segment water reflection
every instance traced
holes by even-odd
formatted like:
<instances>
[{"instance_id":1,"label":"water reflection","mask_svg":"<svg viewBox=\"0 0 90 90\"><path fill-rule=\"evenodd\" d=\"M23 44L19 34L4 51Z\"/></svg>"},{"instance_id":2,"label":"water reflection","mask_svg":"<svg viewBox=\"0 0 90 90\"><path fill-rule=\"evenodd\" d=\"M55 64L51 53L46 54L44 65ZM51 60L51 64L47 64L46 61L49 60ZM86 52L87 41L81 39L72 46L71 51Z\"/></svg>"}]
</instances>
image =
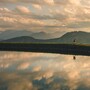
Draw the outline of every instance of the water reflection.
<instances>
[{"instance_id":1,"label":"water reflection","mask_svg":"<svg viewBox=\"0 0 90 90\"><path fill-rule=\"evenodd\" d=\"M34 53L16 52L0 52L0 90L90 90L90 57L81 56L77 56L76 62L74 59L73 61L73 56L68 55L50 54Z\"/></svg>"}]
</instances>

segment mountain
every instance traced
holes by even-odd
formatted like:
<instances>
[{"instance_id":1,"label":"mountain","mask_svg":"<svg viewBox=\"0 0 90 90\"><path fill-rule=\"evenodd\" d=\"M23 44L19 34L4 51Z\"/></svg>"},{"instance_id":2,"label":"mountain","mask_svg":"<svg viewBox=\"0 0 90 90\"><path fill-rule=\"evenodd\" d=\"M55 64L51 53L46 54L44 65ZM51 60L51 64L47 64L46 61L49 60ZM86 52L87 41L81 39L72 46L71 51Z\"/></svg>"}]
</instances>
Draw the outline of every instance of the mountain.
<instances>
[{"instance_id":1,"label":"mountain","mask_svg":"<svg viewBox=\"0 0 90 90\"><path fill-rule=\"evenodd\" d=\"M83 44L90 44L90 33L80 31L78 32L74 31L76 32L69 32L65 34L61 37L53 39L41 40L43 39L35 39L31 37L27 36L18 37L7 40L3 41L4 42L47 42L51 43L49 42L60 43L73 43L73 40L76 39L76 43Z\"/></svg>"},{"instance_id":2,"label":"mountain","mask_svg":"<svg viewBox=\"0 0 90 90\"><path fill-rule=\"evenodd\" d=\"M56 32L48 33L44 32L40 32L32 33L31 35L33 38L46 40L47 39L52 39L60 37L64 34L65 34L65 32L61 32L57 31Z\"/></svg>"},{"instance_id":3,"label":"mountain","mask_svg":"<svg viewBox=\"0 0 90 90\"><path fill-rule=\"evenodd\" d=\"M43 32L35 32L37 33L33 33L32 32L31 37L33 37L37 39L49 39L53 38L53 35L49 33Z\"/></svg>"},{"instance_id":4,"label":"mountain","mask_svg":"<svg viewBox=\"0 0 90 90\"><path fill-rule=\"evenodd\" d=\"M53 33L40 32L33 32L25 30L5 30L7 31L0 32L0 40L5 40L17 37L25 36L29 36L37 39L50 39L55 37L57 36L53 34L55 33L51 34Z\"/></svg>"},{"instance_id":5,"label":"mountain","mask_svg":"<svg viewBox=\"0 0 90 90\"><path fill-rule=\"evenodd\" d=\"M35 39L29 36L22 36L20 37L16 37L11 39L0 41L3 42L41 42L42 40Z\"/></svg>"},{"instance_id":6,"label":"mountain","mask_svg":"<svg viewBox=\"0 0 90 90\"><path fill-rule=\"evenodd\" d=\"M73 43L73 40L76 40L76 43L81 44L90 44L90 33L81 31L76 31L72 32L69 32L58 38L51 40L54 42L67 43Z\"/></svg>"},{"instance_id":7,"label":"mountain","mask_svg":"<svg viewBox=\"0 0 90 90\"><path fill-rule=\"evenodd\" d=\"M69 32L65 34L60 38L61 41L67 43L73 43L74 38L75 39L77 43L85 43L90 44L90 33L81 31L76 31L72 32ZM59 39L57 40L58 42L59 40Z\"/></svg>"},{"instance_id":8,"label":"mountain","mask_svg":"<svg viewBox=\"0 0 90 90\"><path fill-rule=\"evenodd\" d=\"M13 38L23 36L29 36L33 33L31 31L21 30L7 30L0 33L0 40L4 40Z\"/></svg>"}]
</instances>

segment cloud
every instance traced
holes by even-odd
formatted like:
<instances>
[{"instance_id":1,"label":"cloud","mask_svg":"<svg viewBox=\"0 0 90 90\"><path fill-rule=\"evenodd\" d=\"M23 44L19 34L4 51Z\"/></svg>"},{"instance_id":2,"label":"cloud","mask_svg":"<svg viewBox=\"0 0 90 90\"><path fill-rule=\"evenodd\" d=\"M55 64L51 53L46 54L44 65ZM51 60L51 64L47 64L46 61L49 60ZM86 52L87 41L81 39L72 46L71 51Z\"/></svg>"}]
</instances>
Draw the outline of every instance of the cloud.
<instances>
[{"instance_id":1,"label":"cloud","mask_svg":"<svg viewBox=\"0 0 90 90\"><path fill-rule=\"evenodd\" d=\"M9 68L10 70L11 68L12 67L8 67L8 64L12 65L11 64L11 60L13 63L13 67L19 68L17 69L20 70L24 70L28 68L30 68L31 71L27 72L29 73L20 74L15 72L11 73L4 73L0 74L0 78L1 78L7 82L8 82L8 86L10 90L17 89L27 89L32 90L40 88L44 87L42 88L46 89L46 86L50 88L47 88L47 90L56 90L64 88L62 87L68 88L72 90L74 89L78 89L80 87L84 86L89 87L90 79L90 57L78 56L76 61L73 61L72 56L70 55L59 55L53 54L55 55L50 54L46 54L32 53L20 53L6 52L8 53L3 52L1 53L0 54L0 62L2 67L4 66ZM15 86L15 88L12 87ZM16 79L16 83L15 81ZM12 54L14 55L11 55Z\"/></svg>"},{"instance_id":2,"label":"cloud","mask_svg":"<svg viewBox=\"0 0 90 90\"><path fill-rule=\"evenodd\" d=\"M40 53L42 54L38 53L32 53L28 52L30 53L20 52L0 52L0 57L1 55L0 60L0 69L5 69L10 70L8 69L12 70L10 68L14 66L13 71L16 70L17 71L18 70L22 70L29 69L29 67L34 69L31 71L36 72L40 70L41 70L41 65L40 67L38 63L37 65L37 58L39 61L40 57L41 57L45 54Z\"/></svg>"},{"instance_id":3,"label":"cloud","mask_svg":"<svg viewBox=\"0 0 90 90\"><path fill-rule=\"evenodd\" d=\"M90 1L88 0L89 1L83 0L80 1L80 2L83 7L89 8L90 6Z\"/></svg>"},{"instance_id":4,"label":"cloud","mask_svg":"<svg viewBox=\"0 0 90 90\"><path fill-rule=\"evenodd\" d=\"M19 82L17 81L18 82L13 82L13 81L8 83L8 89L11 90L17 90L15 89L19 90L18 89L20 90L25 89L34 90L34 88L32 84L33 83L29 81L29 80L21 78ZM13 76L13 75L12 74L12 76ZM14 76L14 78L15 78L15 77ZM17 78L16 77L16 79L17 79Z\"/></svg>"},{"instance_id":5,"label":"cloud","mask_svg":"<svg viewBox=\"0 0 90 90\"><path fill-rule=\"evenodd\" d=\"M52 5L54 5L54 0L44 0L47 4Z\"/></svg>"},{"instance_id":6,"label":"cloud","mask_svg":"<svg viewBox=\"0 0 90 90\"><path fill-rule=\"evenodd\" d=\"M41 66L37 66L32 69L33 72L37 72L41 70Z\"/></svg>"},{"instance_id":7,"label":"cloud","mask_svg":"<svg viewBox=\"0 0 90 90\"><path fill-rule=\"evenodd\" d=\"M0 69L3 69L4 72L4 68L5 69L9 68L11 64L9 63L0 63Z\"/></svg>"},{"instance_id":8,"label":"cloud","mask_svg":"<svg viewBox=\"0 0 90 90\"><path fill-rule=\"evenodd\" d=\"M32 6L37 9L40 10L42 10L42 7L38 4L33 4Z\"/></svg>"},{"instance_id":9,"label":"cloud","mask_svg":"<svg viewBox=\"0 0 90 90\"><path fill-rule=\"evenodd\" d=\"M9 12L11 11L7 8L0 8L0 12Z\"/></svg>"},{"instance_id":10,"label":"cloud","mask_svg":"<svg viewBox=\"0 0 90 90\"><path fill-rule=\"evenodd\" d=\"M82 0L0 0L1 4L0 2L1 9L0 7L0 30L5 30L9 29L12 30L19 29L17 30L25 29L35 31L39 31L43 30L49 32L49 31L52 32L57 30L58 31L73 31L75 27L77 30L81 30L86 31L88 28L88 32L90 27L89 21L90 23L90 1ZM79 22L79 25L77 25L77 22ZM13 7L10 5L13 4ZM6 4L7 2L7 6ZM32 8L33 7L35 8Z\"/></svg>"},{"instance_id":11,"label":"cloud","mask_svg":"<svg viewBox=\"0 0 90 90\"><path fill-rule=\"evenodd\" d=\"M9 12L8 13L6 9L4 10L5 9L1 9L2 11L0 16L0 20L1 24L0 22L0 27L4 29L1 30L5 29L3 30L8 29L24 29L22 28L28 29L32 27L37 27L44 26L44 22L38 19L33 18L33 15L29 15L31 14L28 8L22 6L18 7L16 7L18 8Z\"/></svg>"},{"instance_id":12,"label":"cloud","mask_svg":"<svg viewBox=\"0 0 90 90\"><path fill-rule=\"evenodd\" d=\"M25 63L21 63L17 68L19 70L23 70L28 69L28 68L30 65L30 63L28 62L23 62Z\"/></svg>"},{"instance_id":13,"label":"cloud","mask_svg":"<svg viewBox=\"0 0 90 90\"><path fill-rule=\"evenodd\" d=\"M47 71L43 74L43 77L47 79L52 77L54 75L53 71L49 70Z\"/></svg>"},{"instance_id":14,"label":"cloud","mask_svg":"<svg viewBox=\"0 0 90 90\"><path fill-rule=\"evenodd\" d=\"M30 13L30 11L27 7L21 6L17 6L16 9L18 11L21 13L25 13L26 14Z\"/></svg>"},{"instance_id":15,"label":"cloud","mask_svg":"<svg viewBox=\"0 0 90 90\"><path fill-rule=\"evenodd\" d=\"M0 58L0 60L6 60L7 58L7 61L15 61L27 59L27 60L33 57L33 54L27 53L25 53L21 52L23 53L14 52L10 53L12 52L5 52L7 53L3 52L5 53L0 53L0 55L2 55Z\"/></svg>"},{"instance_id":16,"label":"cloud","mask_svg":"<svg viewBox=\"0 0 90 90\"><path fill-rule=\"evenodd\" d=\"M54 76L54 72L51 70L44 70L46 71L41 71L37 72L37 74L34 78L34 80L39 80L39 81L43 79L43 78L47 79L47 83L48 81L48 79L52 78ZM52 81L53 81L53 80L52 79Z\"/></svg>"},{"instance_id":17,"label":"cloud","mask_svg":"<svg viewBox=\"0 0 90 90\"><path fill-rule=\"evenodd\" d=\"M0 0L1 3L8 3L6 2L13 3L17 1L18 0L6 0L8 1L4 0Z\"/></svg>"},{"instance_id":18,"label":"cloud","mask_svg":"<svg viewBox=\"0 0 90 90\"><path fill-rule=\"evenodd\" d=\"M16 0L0 0L0 2L5 3L15 3L13 4L18 3L25 3L29 4L27 3L32 4L39 4L44 5L48 4L49 5L53 5L54 4L54 0L41 0L43 1L39 0L18 0L20 1Z\"/></svg>"},{"instance_id":19,"label":"cloud","mask_svg":"<svg viewBox=\"0 0 90 90\"><path fill-rule=\"evenodd\" d=\"M66 27L73 28L89 28L90 26L90 21L82 22L84 21L80 22L77 22L68 24Z\"/></svg>"}]
</instances>

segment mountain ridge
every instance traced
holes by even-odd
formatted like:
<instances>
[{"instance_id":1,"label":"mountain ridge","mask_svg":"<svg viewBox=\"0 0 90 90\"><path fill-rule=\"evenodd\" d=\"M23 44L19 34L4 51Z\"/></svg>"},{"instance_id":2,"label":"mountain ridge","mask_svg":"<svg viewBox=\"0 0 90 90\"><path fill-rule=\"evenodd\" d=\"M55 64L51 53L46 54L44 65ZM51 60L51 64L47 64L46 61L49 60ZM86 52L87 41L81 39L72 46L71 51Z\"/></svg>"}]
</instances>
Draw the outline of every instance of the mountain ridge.
<instances>
[{"instance_id":1,"label":"mountain ridge","mask_svg":"<svg viewBox=\"0 0 90 90\"><path fill-rule=\"evenodd\" d=\"M28 36L32 37L36 39L44 39L42 40L47 39L51 39L59 36L59 34L57 33L48 33L43 31L39 32L34 32L26 30L8 30L0 32L0 41L3 40L5 40L17 37L24 36Z\"/></svg>"},{"instance_id":2,"label":"mountain ridge","mask_svg":"<svg viewBox=\"0 0 90 90\"><path fill-rule=\"evenodd\" d=\"M76 41L76 43L85 44L90 44L90 33L85 32L81 31L77 32L77 31L74 32L69 32L65 34L61 37L57 38L44 40L40 39L36 39L32 37L28 36L26 36L18 37L6 40L1 41L4 42L47 42L52 43L52 42L56 43L54 42L59 43L73 43L74 38Z\"/></svg>"}]
</instances>

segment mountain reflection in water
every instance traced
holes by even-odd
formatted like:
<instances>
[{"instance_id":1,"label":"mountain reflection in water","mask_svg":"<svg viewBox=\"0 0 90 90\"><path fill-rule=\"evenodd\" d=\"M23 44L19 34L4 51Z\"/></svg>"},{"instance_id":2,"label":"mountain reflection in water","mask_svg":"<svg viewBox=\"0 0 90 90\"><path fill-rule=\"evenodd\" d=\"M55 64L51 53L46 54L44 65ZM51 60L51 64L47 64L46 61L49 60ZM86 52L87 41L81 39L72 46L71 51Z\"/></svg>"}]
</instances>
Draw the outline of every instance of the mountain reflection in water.
<instances>
[{"instance_id":1,"label":"mountain reflection in water","mask_svg":"<svg viewBox=\"0 0 90 90\"><path fill-rule=\"evenodd\" d=\"M90 90L90 57L81 56L77 56L77 58L74 62L73 57L74 56L67 55L53 54L49 54L43 53L45 54L39 53L34 53L16 52L0 52L0 90Z\"/></svg>"}]
</instances>

